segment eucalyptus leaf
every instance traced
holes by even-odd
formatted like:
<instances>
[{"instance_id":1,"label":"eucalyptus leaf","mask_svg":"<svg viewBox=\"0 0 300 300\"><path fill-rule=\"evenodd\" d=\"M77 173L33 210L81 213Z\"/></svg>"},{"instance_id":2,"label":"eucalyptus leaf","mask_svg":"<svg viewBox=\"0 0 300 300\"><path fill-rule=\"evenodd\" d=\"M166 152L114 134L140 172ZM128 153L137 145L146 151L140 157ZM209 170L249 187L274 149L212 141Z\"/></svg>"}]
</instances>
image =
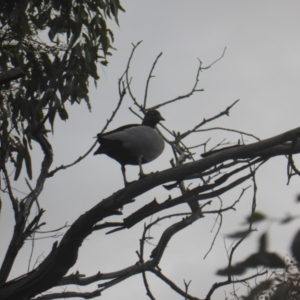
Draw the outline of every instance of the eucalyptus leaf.
<instances>
[{"instance_id":1,"label":"eucalyptus leaf","mask_svg":"<svg viewBox=\"0 0 300 300\"><path fill-rule=\"evenodd\" d=\"M15 181L19 178L22 168L22 167L24 156L23 146L21 145L20 144L17 148L17 155L16 166L14 179Z\"/></svg>"}]
</instances>

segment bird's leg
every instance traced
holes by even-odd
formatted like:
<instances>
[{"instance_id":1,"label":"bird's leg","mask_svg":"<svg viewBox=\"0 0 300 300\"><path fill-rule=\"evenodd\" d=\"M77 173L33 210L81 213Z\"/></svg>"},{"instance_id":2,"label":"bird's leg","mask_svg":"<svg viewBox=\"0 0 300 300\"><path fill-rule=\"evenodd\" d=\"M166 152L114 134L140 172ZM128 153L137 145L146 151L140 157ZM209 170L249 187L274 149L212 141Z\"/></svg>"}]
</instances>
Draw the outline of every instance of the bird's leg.
<instances>
[{"instance_id":1,"label":"bird's leg","mask_svg":"<svg viewBox=\"0 0 300 300\"><path fill-rule=\"evenodd\" d=\"M142 157L140 156L139 155L138 160L140 170L139 174L140 178L142 178L146 177L146 173L145 175L142 168Z\"/></svg>"},{"instance_id":2,"label":"bird's leg","mask_svg":"<svg viewBox=\"0 0 300 300\"><path fill-rule=\"evenodd\" d=\"M121 167L124 183L126 188L130 183L127 181L126 176L126 170L124 165L122 165Z\"/></svg>"}]
</instances>

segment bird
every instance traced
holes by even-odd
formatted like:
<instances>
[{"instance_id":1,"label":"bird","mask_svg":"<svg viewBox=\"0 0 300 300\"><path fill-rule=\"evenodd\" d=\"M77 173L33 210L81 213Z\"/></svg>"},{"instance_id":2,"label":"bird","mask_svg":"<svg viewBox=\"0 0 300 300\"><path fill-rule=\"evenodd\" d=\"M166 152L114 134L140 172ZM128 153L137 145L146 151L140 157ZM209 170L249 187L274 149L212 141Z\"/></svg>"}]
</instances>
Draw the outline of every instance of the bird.
<instances>
[{"instance_id":1,"label":"bird","mask_svg":"<svg viewBox=\"0 0 300 300\"><path fill-rule=\"evenodd\" d=\"M125 165L139 165L140 173L139 172L140 178L147 176L143 173L142 165L151 162L161 155L164 149L165 144L161 135L155 130L155 126L161 121L165 120L158 110L148 110L146 113L141 124L132 124L123 126L109 132L97 134L97 138L100 145L98 149L94 153L94 155L105 154L120 163L125 186L130 185L126 178L126 172Z\"/></svg>"}]
</instances>

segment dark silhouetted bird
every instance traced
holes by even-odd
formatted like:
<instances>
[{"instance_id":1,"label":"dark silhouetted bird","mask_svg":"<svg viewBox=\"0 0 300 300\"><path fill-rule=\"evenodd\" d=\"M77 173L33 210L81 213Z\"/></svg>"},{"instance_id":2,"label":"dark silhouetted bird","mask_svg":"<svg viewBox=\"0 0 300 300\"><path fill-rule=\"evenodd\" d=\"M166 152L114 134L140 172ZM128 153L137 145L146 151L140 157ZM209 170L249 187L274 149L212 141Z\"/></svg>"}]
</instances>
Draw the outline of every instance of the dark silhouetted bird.
<instances>
[{"instance_id":1,"label":"dark silhouetted bird","mask_svg":"<svg viewBox=\"0 0 300 300\"><path fill-rule=\"evenodd\" d=\"M123 126L109 132L102 134L98 134L97 137L98 141L101 145L94 154L105 154L114 159L120 163L125 185L128 185L125 172L125 165L139 165L140 169L140 175L141 177L145 176L142 168L142 164L148 163L160 156L164 149L164 140L155 129L158 122L164 120L158 110L150 110L145 115L142 124L132 124Z\"/></svg>"}]
</instances>

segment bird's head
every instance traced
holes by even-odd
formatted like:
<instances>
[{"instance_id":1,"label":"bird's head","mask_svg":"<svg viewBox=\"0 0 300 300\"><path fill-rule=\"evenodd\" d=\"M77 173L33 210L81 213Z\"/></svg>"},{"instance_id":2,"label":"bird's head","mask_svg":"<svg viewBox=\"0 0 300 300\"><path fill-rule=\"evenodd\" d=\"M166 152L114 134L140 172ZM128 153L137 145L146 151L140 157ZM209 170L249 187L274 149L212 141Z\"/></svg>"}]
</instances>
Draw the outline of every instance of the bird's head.
<instances>
[{"instance_id":1,"label":"bird's head","mask_svg":"<svg viewBox=\"0 0 300 300\"><path fill-rule=\"evenodd\" d=\"M149 126L153 128L161 121L165 120L161 115L159 111L155 110L151 110L147 111L144 117L142 124L143 125Z\"/></svg>"}]
</instances>

